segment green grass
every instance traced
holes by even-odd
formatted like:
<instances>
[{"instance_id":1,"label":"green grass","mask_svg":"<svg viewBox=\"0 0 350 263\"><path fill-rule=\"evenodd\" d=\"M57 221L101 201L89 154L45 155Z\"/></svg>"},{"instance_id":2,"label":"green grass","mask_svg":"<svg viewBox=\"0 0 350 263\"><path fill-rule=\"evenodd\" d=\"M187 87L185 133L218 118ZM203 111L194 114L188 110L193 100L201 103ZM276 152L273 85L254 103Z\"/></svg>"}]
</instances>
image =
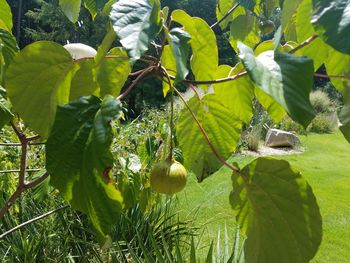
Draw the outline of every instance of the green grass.
<instances>
[{"instance_id":1,"label":"green grass","mask_svg":"<svg viewBox=\"0 0 350 263\"><path fill-rule=\"evenodd\" d=\"M275 158L288 160L293 166L301 171L312 187L318 201L323 219L323 240L319 250L312 262L334 262L341 263L350 262L350 146L340 133L332 134L302 136L301 139L305 152L299 155L279 156ZM228 195L231 190L230 173L228 169L223 168L199 185L193 176L189 177L188 184L184 191L178 194L178 206L181 216L185 218L191 218L196 215L196 224L203 226L204 231L201 244L210 244L210 240L217 238L218 228L223 229L226 223L230 233L234 232L234 217L231 211L228 200ZM235 156L229 160L237 162L241 166L252 160L252 157Z\"/></svg>"}]
</instances>

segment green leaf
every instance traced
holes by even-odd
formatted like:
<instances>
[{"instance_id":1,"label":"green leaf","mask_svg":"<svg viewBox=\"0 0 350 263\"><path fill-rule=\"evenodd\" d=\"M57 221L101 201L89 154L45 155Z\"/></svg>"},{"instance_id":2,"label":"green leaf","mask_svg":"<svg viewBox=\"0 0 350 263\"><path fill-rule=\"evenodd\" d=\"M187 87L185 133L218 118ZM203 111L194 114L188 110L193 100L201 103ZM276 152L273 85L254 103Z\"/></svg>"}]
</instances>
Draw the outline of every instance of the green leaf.
<instances>
[{"instance_id":1,"label":"green leaf","mask_svg":"<svg viewBox=\"0 0 350 263\"><path fill-rule=\"evenodd\" d=\"M192 17L182 10L174 10L171 16L173 21L183 25L185 31L189 33L191 37L190 43L192 50L193 55L191 59L191 67L196 80L210 80L216 78L214 77L218 64L218 51L215 34L208 24L202 19L197 17L192 18Z\"/></svg>"},{"instance_id":2,"label":"green leaf","mask_svg":"<svg viewBox=\"0 0 350 263\"><path fill-rule=\"evenodd\" d=\"M6 67L12 62L13 58L19 50L16 40L13 35L9 32L0 28L0 55L2 55L4 59L5 65Z\"/></svg>"},{"instance_id":3,"label":"green leaf","mask_svg":"<svg viewBox=\"0 0 350 263\"><path fill-rule=\"evenodd\" d=\"M10 7L7 2L6 0L0 0L0 28L4 29L9 32L11 33L13 25L12 18L12 13Z\"/></svg>"},{"instance_id":4,"label":"green leaf","mask_svg":"<svg viewBox=\"0 0 350 263\"><path fill-rule=\"evenodd\" d=\"M340 123L339 128L349 143L350 141L350 81L349 81L346 83L347 87L343 92L343 100L344 104L341 110L338 115Z\"/></svg>"},{"instance_id":5,"label":"green leaf","mask_svg":"<svg viewBox=\"0 0 350 263\"><path fill-rule=\"evenodd\" d=\"M110 15L114 30L119 38L122 45L124 46L128 53L132 63L133 63L141 57L143 53L147 51L150 43L156 36L160 30L161 26L160 11L160 5L158 0L151 1L149 0L138 0L134 1L124 0L120 0L112 6L112 9Z\"/></svg>"},{"instance_id":6,"label":"green leaf","mask_svg":"<svg viewBox=\"0 0 350 263\"><path fill-rule=\"evenodd\" d=\"M350 10L350 0L338 0L334 1L324 0L313 0L314 14L312 18L312 22L314 25L317 32L327 44L331 45L335 49L343 53L350 54Z\"/></svg>"},{"instance_id":7,"label":"green leaf","mask_svg":"<svg viewBox=\"0 0 350 263\"><path fill-rule=\"evenodd\" d=\"M191 38L189 34L183 30L179 28L173 28L169 33L170 43L176 62L176 69L177 73L176 76L176 80L181 80L185 79L189 72L188 67L187 69L187 64L190 52L190 47L189 42Z\"/></svg>"},{"instance_id":8,"label":"green leaf","mask_svg":"<svg viewBox=\"0 0 350 263\"><path fill-rule=\"evenodd\" d=\"M232 8L237 4L237 1L227 0L218 0L218 2L216 10L216 14L217 20L221 20L229 11ZM220 27L224 30L233 19L239 15L244 15L246 14L245 10L242 6L238 6L232 14L226 18L220 23Z\"/></svg>"},{"instance_id":9,"label":"green leaf","mask_svg":"<svg viewBox=\"0 0 350 263\"><path fill-rule=\"evenodd\" d=\"M4 125L6 125L10 121L13 116L13 115L10 110L11 106L9 102L0 94L0 129L2 129Z\"/></svg>"},{"instance_id":10,"label":"green leaf","mask_svg":"<svg viewBox=\"0 0 350 263\"><path fill-rule=\"evenodd\" d=\"M263 90L258 87L255 86L255 95L260 104L263 106L270 116L275 123L279 123L286 114L284 108L269 95L264 92Z\"/></svg>"},{"instance_id":11,"label":"green leaf","mask_svg":"<svg viewBox=\"0 0 350 263\"><path fill-rule=\"evenodd\" d=\"M242 123L223 105L218 97L214 94L208 94L200 99L195 96L188 101L189 106L206 132L212 144L222 158L225 159L229 158L236 148L240 135ZM187 108L183 108L180 113L176 130L177 137L179 141L180 148L182 149L184 158L184 166L189 170L196 174L198 180L202 181L222 166L213 153L195 121Z\"/></svg>"},{"instance_id":12,"label":"green leaf","mask_svg":"<svg viewBox=\"0 0 350 263\"><path fill-rule=\"evenodd\" d=\"M111 24L109 22L107 33L103 40L103 41L99 47L98 48L97 55L96 53L95 60L96 66L99 66L110 49L116 37L116 34Z\"/></svg>"},{"instance_id":13,"label":"green leaf","mask_svg":"<svg viewBox=\"0 0 350 263\"><path fill-rule=\"evenodd\" d=\"M258 25L258 22L255 16L254 16L250 13L245 14L247 15L240 15L233 20L230 27L230 43L233 49L238 53L237 43L239 42L239 41L244 43L248 46L252 48L256 46L260 41Z\"/></svg>"},{"instance_id":14,"label":"green leaf","mask_svg":"<svg viewBox=\"0 0 350 263\"><path fill-rule=\"evenodd\" d=\"M283 4L282 12L281 21L282 30L285 30L289 23L290 24L292 20L293 22L292 18L295 14L300 4L303 0L295 0L291 1L284 1Z\"/></svg>"},{"instance_id":15,"label":"green leaf","mask_svg":"<svg viewBox=\"0 0 350 263\"><path fill-rule=\"evenodd\" d=\"M161 57L161 63L167 70L170 75L177 75L176 64L176 60L173 53L172 49L170 45L166 45L163 50ZM163 80L162 84L163 88L163 93L164 97L165 97L170 89L170 84L169 86L168 82ZM174 81L170 79L171 85L174 85Z\"/></svg>"},{"instance_id":16,"label":"green leaf","mask_svg":"<svg viewBox=\"0 0 350 263\"><path fill-rule=\"evenodd\" d=\"M87 214L91 222L100 238L104 238L111 230L115 223L115 221L123 206L123 199L112 178L110 172L114 162L110 148L113 138L113 131L110 122L120 115L121 108L121 104L111 96L107 96L102 102L96 97L91 96L82 98L67 105L58 107L56 119L51 134L46 143L46 167L51 177L50 184L59 190L65 200L69 202L71 207Z\"/></svg>"},{"instance_id":17,"label":"green leaf","mask_svg":"<svg viewBox=\"0 0 350 263\"><path fill-rule=\"evenodd\" d=\"M107 54L110 56L114 56L119 57L111 59L105 58L98 69L96 74L98 83L100 87L101 91L101 96L104 96L108 94L115 96L118 96L129 75L131 71L131 66L127 57L126 51L122 48L114 48Z\"/></svg>"},{"instance_id":18,"label":"green leaf","mask_svg":"<svg viewBox=\"0 0 350 263\"><path fill-rule=\"evenodd\" d=\"M19 113L20 117L26 122L28 126L44 138L47 138L55 118L57 105L66 104L69 100L70 86L71 80L75 72L78 68L74 64L70 54L61 45L51 42L41 41L43 42L36 42L25 47L14 59L8 68L5 75L6 90L13 106L14 112Z\"/></svg>"},{"instance_id":19,"label":"green leaf","mask_svg":"<svg viewBox=\"0 0 350 263\"><path fill-rule=\"evenodd\" d=\"M99 10L101 10L105 5L108 1L109 0L84 0L84 6L90 13L93 19L94 20Z\"/></svg>"},{"instance_id":20,"label":"green leaf","mask_svg":"<svg viewBox=\"0 0 350 263\"><path fill-rule=\"evenodd\" d=\"M220 84L216 84L213 86L215 91L216 96L227 109L238 119L245 123L249 123L250 120L253 115L253 105L252 101L254 97L254 86L252 82L248 76L244 76L232 81L226 82ZM229 66L225 65L220 65L216 73L216 78L218 79L233 76L245 70L242 65L243 64L239 64L233 68Z\"/></svg>"},{"instance_id":21,"label":"green leaf","mask_svg":"<svg viewBox=\"0 0 350 263\"><path fill-rule=\"evenodd\" d=\"M68 19L73 23L77 22L79 16L81 4L81 0L59 0L59 4L62 10Z\"/></svg>"},{"instance_id":22,"label":"green leaf","mask_svg":"<svg viewBox=\"0 0 350 263\"><path fill-rule=\"evenodd\" d=\"M296 16L296 24L297 40L300 44L312 36L317 34L316 33L311 23L312 11L312 0L304 0L299 6ZM299 50L294 54L298 55L307 56L313 59L314 65L316 71L325 61L328 56L329 48L320 38L316 38L311 44L305 46Z\"/></svg>"},{"instance_id":23,"label":"green leaf","mask_svg":"<svg viewBox=\"0 0 350 263\"><path fill-rule=\"evenodd\" d=\"M305 57L294 56L286 53L275 53L272 51L266 51L255 57L253 51L248 47L241 43L239 43L239 48L240 52L239 56L243 62L251 78L256 84L260 88L266 93L276 100L288 113L292 119L306 127L314 117L315 113L309 101L309 94L313 86L313 65L312 60Z\"/></svg>"},{"instance_id":24,"label":"green leaf","mask_svg":"<svg viewBox=\"0 0 350 263\"><path fill-rule=\"evenodd\" d=\"M331 75L340 76L345 76L350 79L350 55L346 55L337 51L332 48L330 48L329 53L329 55L325 63L326 68L327 70L327 74ZM339 78L331 78L331 81L334 86L340 91L344 90L345 86L346 80Z\"/></svg>"},{"instance_id":25,"label":"green leaf","mask_svg":"<svg viewBox=\"0 0 350 263\"><path fill-rule=\"evenodd\" d=\"M94 78L93 70L95 65L94 61L89 59L90 60L82 60L75 63L79 68L72 79L71 83L69 101L73 101L77 99L82 96L86 96L93 95L97 96L101 93L100 92L99 88Z\"/></svg>"},{"instance_id":26,"label":"green leaf","mask_svg":"<svg viewBox=\"0 0 350 263\"><path fill-rule=\"evenodd\" d=\"M283 160L277 160L270 158L258 158L250 163L241 170L240 174L233 174L232 178L233 190L230 195L230 201L232 206L235 211L237 222L245 232L247 236L245 243L245 259L247 263L259 263L282 262L299 263L309 262L314 256L321 242L322 236L322 221L319 209L315 197L309 184L304 180L299 172L290 167L289 163Z\"/></svg>"}]
</instances>

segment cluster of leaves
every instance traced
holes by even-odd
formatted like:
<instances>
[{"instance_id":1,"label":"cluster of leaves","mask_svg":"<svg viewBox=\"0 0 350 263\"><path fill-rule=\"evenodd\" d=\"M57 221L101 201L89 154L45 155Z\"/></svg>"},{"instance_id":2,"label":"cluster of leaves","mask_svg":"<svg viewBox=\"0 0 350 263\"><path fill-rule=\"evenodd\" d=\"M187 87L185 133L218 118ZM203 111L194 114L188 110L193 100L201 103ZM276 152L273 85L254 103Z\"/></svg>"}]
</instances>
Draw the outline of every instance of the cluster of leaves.
<instances>
[{"instance_id":1,"label":"cluster of leaves","mask_svg":"<svg viewBox=\"0 0 350 263\"><path fill-rule=\"evenodd\" d=\"M18 49L10 32L12 25L6 2L0 0L6 15L0 15L4 30L1 74L6 91L2 91L1 114L2 124L6 124L16 112L30 128L46 140L46 168L51 176L51 185L58 189L72 207L87 214L101 240L105 239L125 205L125 197L110 174L114 161L110 148L115 133L111 121L121 117L121 102L135 85L148 75L155 75L163 81L163 93L173 97L175 92L186 105L180 112L176 127L176 136L183 153L185 167L194 173L200 182L225 164L233 170L232 180L233 188L230 198L238 222L247 236L245 250L247 262L307 262L315 255L322 238L322 220L312 189L300 174L283 161L266 158L257 159L241 169L226 162L237 146L243 124L249 123L253 113L254 97L266 108L273 120L278 121L286 114L306 128L316 115L309 99L315 69L324 64L335 86L344 93L345 105L339 115L345 137L350 141L350 89L349 85L350 51L349 34L350 28L349 1L304 0L286 1L280 7L280 1L220 0L217 7L217 17L223 27L230 26L230 42L241 60L236 66L219 65L217 41L212 28L202 19L190 16L182 10L175 10L169 15L169 8L161 8L160 0L83 1L93 17L100 11L109 13L110 30L99 48L96 56L76 60L60 45L50 42L37 42L28 46L13 58ZM272 40L262 42L260 36L266 33L266 28L258 26L281 8L281 25ZM78 19L81 1L60 0L61 9L73 23ZM176 87L184 83L194 90L192 98L184 98ZM130 75L134 63L141 59L147 61L149 66ZM158 57L150 57L147 53L151 45L157 49ZM122 46L109 49L117 36ZM121 92L129 75L136 78ZM154 42L162 38L160 45Z\"/></svg>"}]
</instances>

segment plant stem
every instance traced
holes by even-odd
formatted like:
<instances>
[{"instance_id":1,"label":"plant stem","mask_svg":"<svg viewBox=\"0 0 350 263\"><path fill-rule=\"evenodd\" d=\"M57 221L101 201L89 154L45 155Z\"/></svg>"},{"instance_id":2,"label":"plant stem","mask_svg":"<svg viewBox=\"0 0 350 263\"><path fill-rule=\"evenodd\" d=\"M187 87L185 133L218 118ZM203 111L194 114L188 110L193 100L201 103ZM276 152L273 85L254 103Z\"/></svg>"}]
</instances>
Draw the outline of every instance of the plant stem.
<instances>
[{"instance_id":1,"label":"plant stem","mask_svg":"<svg viewBox=\"0 0 350 263\"><path fill-rule=\"evenodd\" d=\"M151 66L147 68L129 85L129 86L124 92L117 97L117 100L121 100L125 98L138 83L149 74L157 67L155 66Z\"/></svg>"},{"instance_id":2,"label":"plant stem","mask_svg":"<svg viewBox=\"0 0 350 263\"><path fill-rule=\"evenodd\" d=\"M6 236L28 225L44 218L57 212L67 208L70 206L66 205L61 207L60 207L43 214L25 222L5 232L0 235L0 240L4 239Z\"/></svg>"},{"instance_id":3,"label":"plant stem","mask_svg":"<svg viewBox=\"0 0 350 263\"><path fill-rule=\"evenodd\" d=\"M293 49L288 52L288 53L293 54L304 47L310 44L319 37L317 36L319 35L314 35L310 37L303 42L299 45Z\"/></svg>"},{"instance_id":4,"label":"plant stem","mask_svg":"<svg viewBox=\"0 0 350 263\"><path fill-rule=\"evenodd\" d=\"M350 80L350 74L349 76L343 75L329 75L318 73L314 73L315 78L316 77L323 78L330 78L328 79L333 78L346 79Z\"/></svg>"},{"instance_id":5,"label":"plant stem","mask_svg":"<svg viewBox=\"0 0 350 263\"><path fill-rule=\"evenodd\" d=\"M220 162L225 166L229 168L233 171L235 172L239 172L240 170L239 168L226 162L218 153L217 151L211 142L208 135L192 110L184 98L178 90L174 87L174 90L183 102L190 113L191 113L192 117L198 126L201 132L210 148L212 152L219 162Z\"/></svg>"},{"instance_id":6,"label":"plant stem","mask_svg":"<svg viewBox=\"0 0 350 263\"><path fill-rule=\"evenodd\" d=\"M181 81L187 84L202 85L204 85L217 84L226 82L235 80L237 79L245 76L249 74L245 71L244 71L230 77L213 80L196 81L194 80L183 80ZM174 80L175 78L175 76L169 75L170 78Z\"/></svg>"},{"instance_id":7,"label":"plant stem","mask_svg":"<svg viewBox=\"0 0 350 263\"><path fill-rule=\"evenodd\" d=\"M169 75L164 67L162 67L163 74L166 76L168 83L170 87L171 104L170 123L170 151L169 159L170 163L173 159L173 139L174 121L173 119L174 115L174 87L169 76Z\"/></svg>"},{"instance_id":8,"label":"plant stem","mask_svg":"<svg viewBox=\"0 0 350 263\"><path fill-rule=\"evenodd\" d=\"M230 9L223 17L212 25L211 24L210 28L213 28L218 25L223 21L229 16L238 8L240 4L238 3Z\"/></svg>"},{"instance_id":9,"label":"plant stem","mask_svg":"<svg viewBox=\"0 0 350 263\"><path fill-rule=\"evenodd\" d=\"M15 170L2 170L1 169L0 174L13 173L19 173L20 171L21 170L17 170L13 169ZM43 170L41 169L26 169L26 172L37 172Z\"/></svg>"}]
</instances>

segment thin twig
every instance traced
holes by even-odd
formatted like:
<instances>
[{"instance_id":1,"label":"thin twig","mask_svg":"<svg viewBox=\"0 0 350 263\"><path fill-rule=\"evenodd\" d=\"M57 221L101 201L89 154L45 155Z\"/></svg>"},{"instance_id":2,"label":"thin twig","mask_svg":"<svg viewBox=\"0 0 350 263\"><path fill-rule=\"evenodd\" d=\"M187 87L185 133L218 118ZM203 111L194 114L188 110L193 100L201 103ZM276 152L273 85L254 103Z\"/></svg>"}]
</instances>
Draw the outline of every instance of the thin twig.
<instances>
[{"instance_id":1,"label":"thin twig","mask_svg":"<svg viewBox=\"0 0 350 263\"><path fill-rule=\"evenodd\" d=\"M19 170L2 170L1 169L0 174L13 173L18 173L21 171ZM26 169L26 172L37 172L43 170L41 169Z\"/></svg>"},{"instance_id":2,"label":"thin twig","mask_svg":"<svg viewBox=\"0 0 350 263\"><path fill-rule=\"evenodd\" d=\"M61 207L60 207L43 214L27 221L5 232L0 235L0 240L4 239L6 236L28 225L42 219L59 211L65 209L69 207L70 206L66 205Z\"/></svg>"},{"instance_id":3,"label":"thin twig","mask_svg":"<svg viewBox=\"0 0 350 263\"><path fill-rule=\"evenodd\" d=\"M0 143L0 146L9 147L19 147L23 145L20 143ZM45 142L36 142L32 143L28 143L29 146L32 146L45 145Z\"/></svg>"},{"instance_id":4,"label":"thin twig","mask_svg":"<svg viewBox=\"0 0 350 263\"><path fill-rule=\"evenodd\" d=\"M245 71L244 71L230 77L213 80L195 81L197 80L182 80L182 82L190 84L199 85L206 85L223 83L225 82L232 81L247 75L248 73ZM175 76L169 75L170 78L174 80L175 78Z\"/></svg>"},{"instance_id":5,"label":"thin twig","mask_svg":"<svg viewBox=\"0 0 350 263\"><path fill-rule=\"evenodd\" d=\"M213 28L218 25L223 21L230 15L238 8L240 4L238 3L230 9L223 17L212 25L209 27Z\"/></svg>"},{"instance_id":6,"label":"thin twig","mask_svg":"<svg viewBox=\"0 0 350 263\"><path fill-rule=\"evenodd\" d=\"M117 97L117 100L121 100L125 98L138 83L151 72L155 69L155 66L150 66L141 73L129 86L124 92Z\"/></svg>"},{"instance_id":7,"label":"thin twig","mask_svg":"<svg viewBox=\"0 0 350 263\"><path fill-rule=\"evenodd\" d=\"M314 73L315 78L316 77L323 78L330 78L328 79L333 78L346 79L350 80L350 74L349 76L345 75L330 75L318 73Z\"/></svg>"},{"instance_id":8,"label":"thin twig","mask_svg":"<svg viewBox=\"0 0 350 263\"><path fill-rule=\"evenodd\" d=\"M319 35L314 35L310 37L303 42L299 45L288 52L288 53L293 54L304 47L310 44L319 37L317 36Z\"/></svg>"},{"instance_id":9,"label":"thin twig","mask_svg":"<svg viewBox=\"0 0 350 263\"><path fill-rule=\"evenodd\" d=\"M38 185L43 182L43 181L49 177L49 173L47 172L46 171L43 175L37 178L32 181L29 182L25 184L26 189L32 188Z\"/></svg>"}]
</instances>

